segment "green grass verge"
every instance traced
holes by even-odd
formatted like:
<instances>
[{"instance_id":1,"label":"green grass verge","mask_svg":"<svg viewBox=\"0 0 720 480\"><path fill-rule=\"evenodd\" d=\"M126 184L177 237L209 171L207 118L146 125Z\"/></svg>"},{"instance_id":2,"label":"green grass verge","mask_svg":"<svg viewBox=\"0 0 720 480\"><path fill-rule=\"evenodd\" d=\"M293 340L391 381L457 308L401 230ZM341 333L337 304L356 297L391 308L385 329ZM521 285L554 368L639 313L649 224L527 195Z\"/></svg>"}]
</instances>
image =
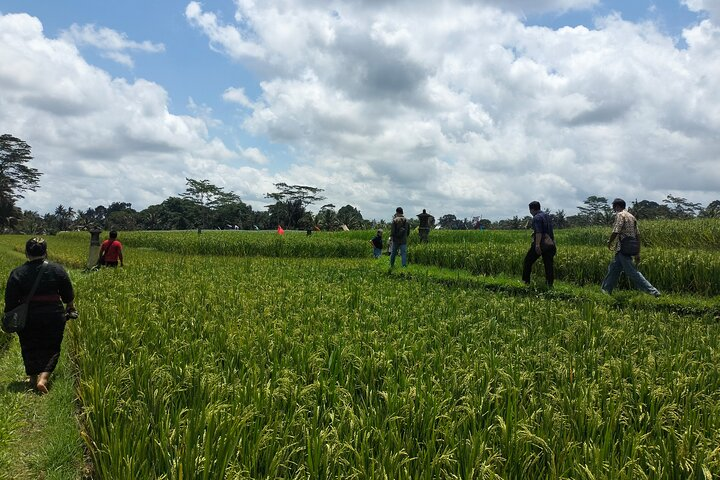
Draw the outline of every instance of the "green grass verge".
<instances>
[{"instance_id":1,"label":"green grass verge","mask_svg":"<svg viewBox=\"0 0 720 480\"><path fill-rule=\"evenodd\" d=\"M50 394L42 396L31 390L24 373L18 341L14 338L0 358L0 444L0 479L82 479L83 449L75 414L74 380L68 365L68 357L65 352L53 377Z\"/></svg>"}]
</instances>

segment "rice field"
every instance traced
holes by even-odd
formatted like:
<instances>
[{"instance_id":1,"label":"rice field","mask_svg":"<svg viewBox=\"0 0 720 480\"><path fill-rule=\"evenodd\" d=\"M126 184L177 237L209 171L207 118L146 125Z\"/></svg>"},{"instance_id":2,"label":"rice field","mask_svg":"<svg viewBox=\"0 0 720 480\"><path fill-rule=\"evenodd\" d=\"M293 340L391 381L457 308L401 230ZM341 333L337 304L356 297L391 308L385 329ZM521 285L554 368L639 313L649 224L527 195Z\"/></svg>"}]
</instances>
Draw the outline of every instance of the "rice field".
<instances>
[{"instance_id":1,"label":"rice field","mask_svg":"<svg viewBox=\"0 0 720 480\"><path fill-rule=\"evenodd\" d=\"M321 232L308 236L299 232L288 233L284 236L266 232L206 231L199 235L193 231L178 232L129 232L123 235L124 244L129 247L152 248L170 253L188 255L257 256L285 258L368 258L368 240L373 236L372 232ZM666 221L643 222L641 226L643 245L641 271L660 291L681 294L696 294L712 297L720 294L720 220ZM522 262L530 243L530 233L526 231L441 231L431 232L431 243L417 245L417 234L410 237L409 260L414 264L466 270L478 275L518 275L522 270ZM580 285L600 285L613 254L605 247L610 228L593 227L557 231L556 279ZM86 239L87 233L75 233L72 238ZM539 275L541 268L538 263L535 270Z\"/></svg>"},{"instance_id":2,"label":"rice field","mask_svg":"<svg viewBox=\"0 0 720 480\"><path fill-rule=\"evenodd\" d=\"M717 319L717 249L711 242L687 250L655 243L645 249L642 271L656 286L672 293L663 305L632 291L619 292L624 303L598 295L596 276L604 274L611 253L582 240L585 232L558 232L558 268L563 280L554 293L519 285L519 266L529 243L527 232L432 232L430 245L410 245L410 267L389 272L387 258L371 259L370 232L280 236L263 233L223 232L129 232L120 236L126 247L126 269L84 272L88 234L63 234L49 239L51 255L73 271L81 317L69 325L66 343L76 375L81 433L87 447L93 478L205 479L336 478L372 479L501 478L719 478L720 466L720 324ZM683 308L663 308L693 300L700 306L688 315ZM17 248L24 238L7 236L1 243ZM651 239L654 225L643 226Z\"/></svg>"}]
</instances>

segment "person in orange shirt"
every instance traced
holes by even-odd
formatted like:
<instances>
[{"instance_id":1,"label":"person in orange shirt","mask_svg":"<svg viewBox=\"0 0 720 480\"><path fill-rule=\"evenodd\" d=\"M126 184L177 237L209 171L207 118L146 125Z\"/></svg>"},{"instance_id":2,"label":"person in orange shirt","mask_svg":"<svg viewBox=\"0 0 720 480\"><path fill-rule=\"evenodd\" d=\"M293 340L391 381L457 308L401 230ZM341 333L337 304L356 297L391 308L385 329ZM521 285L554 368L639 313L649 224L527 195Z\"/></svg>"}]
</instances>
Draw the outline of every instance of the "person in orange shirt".
<instances>
[{"instance_id":1,"label":"person in orange shirt","mask_svg":"<svg viewBox=\"0 0 720 480\"><path fill-rule=\"evenodd\" d=\"M109 234L109 239L104 241L101 245L98 264L113 267L117 267L117 265L123 266L123 255L121 242L117 240L117 231L112 230Z\"/></svg>"}]
</instances>

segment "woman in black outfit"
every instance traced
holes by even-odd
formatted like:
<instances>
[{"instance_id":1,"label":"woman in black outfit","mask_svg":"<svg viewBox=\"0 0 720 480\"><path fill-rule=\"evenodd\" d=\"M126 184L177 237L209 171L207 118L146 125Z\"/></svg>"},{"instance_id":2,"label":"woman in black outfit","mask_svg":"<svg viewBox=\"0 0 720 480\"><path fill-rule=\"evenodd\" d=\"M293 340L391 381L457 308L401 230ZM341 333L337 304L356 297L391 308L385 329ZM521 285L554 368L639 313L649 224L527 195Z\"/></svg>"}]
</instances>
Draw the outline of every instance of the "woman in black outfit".
<instances>
[{"instance_id":1,"label":"woman in black outfit","mask_svg":"<svg viewBox=\"0 0 720 480\"><path fill-rule=\"evenodd\" d=\"M46 262L47 244L43 238L32 238L26 242L26 263L14 269L9 276L5 292L5 312L11 310L23 302L31 291L38 274L42 274L39 284L29 304L28 315L25 328L18 332L26 374L30 377L30 384L42 393L47 393L50 374L54 371L58 361L67 318L75 318L77 314L74 305L74 292L70 278L62 266L54 263Z\"/></svg>"}]
</instances>

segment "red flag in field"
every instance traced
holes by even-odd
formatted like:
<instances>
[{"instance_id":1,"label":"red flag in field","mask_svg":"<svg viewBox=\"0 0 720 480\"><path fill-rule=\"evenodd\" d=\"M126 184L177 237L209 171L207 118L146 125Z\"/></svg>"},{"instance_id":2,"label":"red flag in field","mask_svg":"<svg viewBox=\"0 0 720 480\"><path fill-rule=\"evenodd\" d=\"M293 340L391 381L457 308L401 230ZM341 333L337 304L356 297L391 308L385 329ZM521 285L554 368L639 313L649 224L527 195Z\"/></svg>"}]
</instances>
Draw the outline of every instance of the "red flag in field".
<instances>
[{"instance_id":1,"label":"red flag in field","mask_svg":"<svg viewBox=\"0 0 720 480\"><path fill-rule=\"evenodd\" d=\"M278 234L283 235L285 234L283 233L285 233L283 228L279 225L278 226L277 230Z\"/></svg>"}]
</instances>

